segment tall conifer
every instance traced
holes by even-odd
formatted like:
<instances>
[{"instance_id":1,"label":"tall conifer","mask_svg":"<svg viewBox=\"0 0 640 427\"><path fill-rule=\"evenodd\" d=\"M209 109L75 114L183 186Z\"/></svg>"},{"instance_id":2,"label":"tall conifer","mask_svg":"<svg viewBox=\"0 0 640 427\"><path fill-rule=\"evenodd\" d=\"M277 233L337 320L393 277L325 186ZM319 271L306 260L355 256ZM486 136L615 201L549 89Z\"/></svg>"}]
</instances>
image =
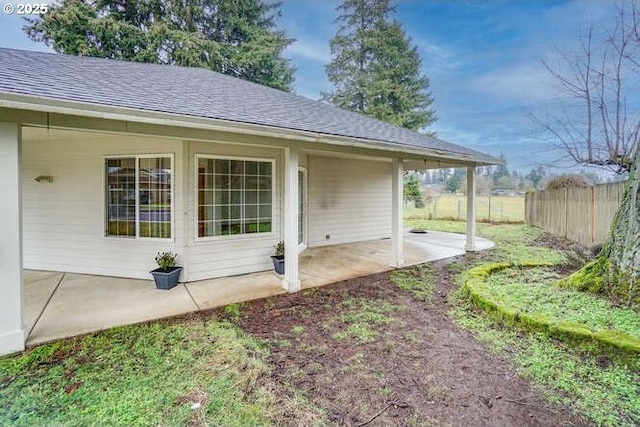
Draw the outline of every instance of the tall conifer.
<instances>
[{"instance_id":1,"label":"tall conifer","mask_svg":"<svg viewBox=\"0 0 640 427\"><path fill-rule=\"evenodd\" d=\"M45 15L29 19L24 29L31 39L45 43L60 53L135 61L203 67L283 90L290 90L293 82L294 69L290 62L281 56L283 50L294 41L286 37L284 32L276 30L276 20L279 16L280 3L271 3L261 0L100 0L91 2L84 0L64 0L58 5L52 5Z\"/></svg>"},{"instance_id":2,"label":"tall conifer","mask_svg":"<svg viewBox=\"0 0 640 427\"><path fill-rule=\"evenodd\" d=\"M421 60L416 47L411 45L411 40L406 35L400 23L389 18L394 11L389 0L346 0L337 8L340 14L336 21L340 24L338 31L330 43L333 58L326 71L333 88L332 92L324 94L325 98L341 108L362 113L396 125L414 130L423 130L436 121L433 99L429 91L430 80L421 73Z\"/></svg>"}]
</instances>

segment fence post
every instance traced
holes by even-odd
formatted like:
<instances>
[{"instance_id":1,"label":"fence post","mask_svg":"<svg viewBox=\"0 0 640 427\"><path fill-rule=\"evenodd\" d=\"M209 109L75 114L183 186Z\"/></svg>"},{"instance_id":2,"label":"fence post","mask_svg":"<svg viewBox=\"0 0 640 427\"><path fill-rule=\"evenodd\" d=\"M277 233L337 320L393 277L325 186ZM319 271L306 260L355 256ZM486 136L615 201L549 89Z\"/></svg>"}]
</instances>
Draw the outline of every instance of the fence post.
<instances>
[{"instance_id":1,"label":"fence post","mask_svg":"<svg viewBox=\"0 0 640 427\"><path fill-rule=\"evenodd\" d=\"M596 213L595 200L595 186L592 186L591 189L591 244L592 246L595 242Z\"/></svg>"},{"instance_id":2,"label":"fence post","mask_svg":"<svg viewBox=\"0 0 640 427\"><path fill-rule=\"evenodd\" d=\"M460 220L461 218L461 200L458 200L457 203L457 219Z\"/></svg>"},{"instance_id":3,"label":"fence post","mask_svg":"<svg viewBox=\"0 0 640 427\"><path fill-rule=\"evenodd\" d=\"M568 189L564 187L564 209L565 223L565 227L564 238L568 238Z\"/></svg>"}]
</instances>

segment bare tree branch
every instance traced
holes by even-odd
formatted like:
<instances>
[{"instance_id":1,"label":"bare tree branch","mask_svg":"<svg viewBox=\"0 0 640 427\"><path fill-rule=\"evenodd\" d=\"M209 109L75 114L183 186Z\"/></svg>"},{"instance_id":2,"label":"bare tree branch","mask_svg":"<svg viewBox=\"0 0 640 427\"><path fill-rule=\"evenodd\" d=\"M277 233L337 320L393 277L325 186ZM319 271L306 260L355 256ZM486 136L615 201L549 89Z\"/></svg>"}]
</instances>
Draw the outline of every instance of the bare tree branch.
<instances>
[{"instance_id":1,"label":"bare tree branch","mask_svg":"<svg viewBox=\"0 0 640 427\"><path fill-rule=\"evenodd\" d=\"M558 109L560 114L548 114L530 113L530 118L549 136L551 145L560 152L564 152L574 163L606 167L617 173L629 172L631 160L637 149L640 132L640 111L628 111L627 96L638 97L629 91L628 78L631 71L640 74L640 13L639 0L633 0L618 4L616 17L610 32L598 38L594 26L588 26L586 32L580 38L580 51L575 55L558 50L559 63L555 67L548 62L543 62L544 67L555 82L559 91L565 97L558 97ZM637 109L639 104L635 103L631 106Z\"/></svg>"}]
</instances>

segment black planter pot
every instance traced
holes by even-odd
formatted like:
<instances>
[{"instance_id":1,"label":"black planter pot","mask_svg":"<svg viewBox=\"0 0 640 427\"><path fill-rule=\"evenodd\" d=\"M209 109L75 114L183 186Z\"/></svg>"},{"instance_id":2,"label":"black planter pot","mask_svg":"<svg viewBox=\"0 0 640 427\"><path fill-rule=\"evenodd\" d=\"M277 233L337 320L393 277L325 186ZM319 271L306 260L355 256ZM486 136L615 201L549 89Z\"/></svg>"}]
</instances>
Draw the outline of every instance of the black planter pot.
<instances>
[{"instance_id":1,"label":"black planter pot","mask_svg":"<svg viewBox=\"0 0 640 427\"><path fill-rule=\"evenodd\" d=\"M284 274L285 268L285 261L284 256L271 256L271 257L273 261L275 271L279 274Z\"/></svg>"},{"instance_id":2,"label":"black planter pot","mask_svg":"<svg viewBox=\"0 0 640 427\"><path fill-rule=\"evenodd\" d=\"M176 286L178 282L182 267L173 267L166 270L160 269L160 268L153 270L150 272L153 276L155 281L156 287L159 289L168 290Z\"/></svg>"}]
</instances>

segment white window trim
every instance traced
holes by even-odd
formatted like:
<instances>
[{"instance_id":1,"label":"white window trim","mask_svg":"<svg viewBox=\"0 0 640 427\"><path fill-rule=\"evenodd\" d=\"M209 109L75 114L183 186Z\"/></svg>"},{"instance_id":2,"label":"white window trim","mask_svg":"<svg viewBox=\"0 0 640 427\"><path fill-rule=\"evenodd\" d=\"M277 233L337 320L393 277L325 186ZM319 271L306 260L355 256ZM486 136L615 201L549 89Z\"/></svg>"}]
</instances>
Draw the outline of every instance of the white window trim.
<instances>
[{"instance_id":1,"label":"white window trim","mask_svg":"<svg viewBox=\"0 0 640 427\"><path fill-rule=\"evenodd\" d=\"M231 156L210 154L195 154L194 171L193 175L194 183L193 187L194 191L194 205L193 225L194 227L193 234L195 242L206 242L226 240L258 239L263 238L273 238L276 234L274 229L276 223L275 219L276 205L276 179L277 175L276 170L276 159L272 158ZM270 232L212 236L199 237L198 234L198 178L198 164L200 159L211 159L265 162L270 162L272 165L272 186L271 190L272 198L272 204L271 215L272 227Z\"/></svg>"},{"instance_id":2,"label":"white window trim","mask_svg":"<svg viewBox=\"0 0 640 427\"><path fill-rule=\"evenodd\" d=\"M103 234L104 239L145 241L162 242L176 242L175 231L175 169L174 153L166 153L150 154L146 153L144 154L136 154L102 155L102 190L103 194L102 225L104 227ZM139 237L139 213L138 194L136 193L136 203L135 220L136 236L130 236L108 235L107 224L107 217L106 213L108 208L107 203L106 187L107 183L106 178L106 160L113 159L134 158L136 171L135 176L135 183L136 191L139 192L139 159L146 158L170 158L171 176L171 223L170 228L171 234L171 238L151 237Z\"/></svg>"}]
</instances>

